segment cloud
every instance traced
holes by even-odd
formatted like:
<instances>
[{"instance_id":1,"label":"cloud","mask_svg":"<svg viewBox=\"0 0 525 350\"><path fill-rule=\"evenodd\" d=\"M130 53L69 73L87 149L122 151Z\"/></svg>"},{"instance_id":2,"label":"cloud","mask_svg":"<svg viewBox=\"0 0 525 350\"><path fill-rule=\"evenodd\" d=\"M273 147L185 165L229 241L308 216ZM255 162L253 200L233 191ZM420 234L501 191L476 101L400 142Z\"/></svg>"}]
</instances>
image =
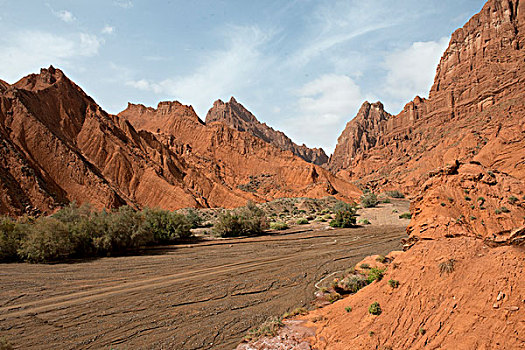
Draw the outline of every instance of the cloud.
<instances>
[{"instance_id":1,"label":"cloud","mask_svg":"<svg viewBox=\"0 0 525 350\"><path fill-rule=\"evenodd\" d=\"M335 146L336 140L334 136L334 130L341 129L348 120L353 117L365 99L359 86L349 77L345 75L327 74L307 83L297 91L297 112L295 117L283 121L281 126L290 137L310 145L320 145L328 152L332 152Z\"/></svg>"},{"instance_id":2,"label":"cloud","mask_svg":"<svg viewBox=\"0 0 525 350\"><path fill-rule=\"evenodd\" d=\"M89 57L97 54L103 41L93 35L82 33L78 33L65 36L62 36L40 31L21 31L4 36L0 41L0 45L3 49L0 52L0 78L10 81L14 81L29 73L38 72L40 68L51 65L66 65L74 59L80 57Z\"/></svg>"},{"instance_id":3,"label":"cloud","mask_svg":"<svg viewBox=\"0 0 525 350\"><path fill-rule=\"evenodd\" d=\"M101 31L102 34L111 34L113 33L115 28L111 26L107 25L105 25Z\"/></svg>"},{"instance_id":4,"label":"cloud","mask_svg":"<svg viewBox=\"0 0 525 350\"><path fill-rule=\"evenodd\" d=\"M76 19L73 14L69 11L65 10L60 10L62 11L52 11L54 15L63 21L67 23L71 23L75 21Z\"/></svg>"},{"instance_id":5,"label":"cloud","mask_svg":"<svg viewBox=\"0 0 525 350\"><path fill-rule=\"evenodd\" d=\"M216 98L227 98L248 87L260 76L266 72L264 68L267 63L260 51L261 46L268 42L272 35L271 33L265 33L255 26L239 27L235 26L228 29L224 35L227 39L226 47L221 50L210 52L201 64L189 75L177 76L160 81L152 81L143 79L128 81L127 85L138 89L152 91L158 94L164 94L185 103L192 104L199 115L203 116Z\"/></svg>"},{"instance_id":6,"label":"cloud","mask_svg":"<svg viewBox=\"0 0 525 350\"><path fill-rule=\"evenodd\" d=\"M441 56L448 44L449 40L446 36L437 41L417 42L412 43L408 48L391 53L385 57L383 65L387 72L386 81L384 87L385 94L396 100L400 101L399 104L412 100L416 95L427 96L433 82L435 72ZM400 109L402 105L396 106Z\"/></svg>"},{"instance_id":7,"label":"cloud","mask_svg":"<svg viewBox=\"0 0 525 350\"><path fill-rule=\"evenodd\" d=\"M117 0L113 2L115 5L125 9L129 9L135 6L131 0Z\"/></svg>"}]
</instances>

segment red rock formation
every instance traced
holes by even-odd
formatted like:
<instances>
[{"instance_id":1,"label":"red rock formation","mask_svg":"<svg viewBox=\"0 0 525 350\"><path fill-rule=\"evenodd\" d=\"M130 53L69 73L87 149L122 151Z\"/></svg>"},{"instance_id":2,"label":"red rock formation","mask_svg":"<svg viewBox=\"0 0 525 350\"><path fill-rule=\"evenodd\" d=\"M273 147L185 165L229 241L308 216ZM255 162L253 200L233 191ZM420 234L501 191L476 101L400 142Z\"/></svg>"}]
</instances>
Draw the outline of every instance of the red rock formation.
<instances>
[{"instance_id":1,"label":"red rock formation","mask_svg":"<svg viewBox=\"0 0 525 350\"><path fill-rule=\"evenodd\" d=\"M206 118L206 123L210 123L218 121L223 123L239 131L245 131L281 149L290 151L304 160L317 165L322 165L328 162L328 158L322 149L315 148L311 149L304 145L300 146L296 144L281 131L275 130L264 123L260 123L254 115L232 97L229 102L225 103L220 100L215 101L213 106L208 112Z\"/></svg>"},{"instance_id":2,"label":"red rock formation","mask_svg":"<svg viewBox=\"0 0 525 350\"><path fill-rule=\"evenodd\" d=\"M319 197L330 195L337 195L347 199L356 197L359 193L356 187L336 177L321 167L308 163L296 156L292 152L283 150L270 144L251 134L233 129L220 122L202 123L190 106L184 106L177 102L161 102L156 110L139 105L129 104L127 109L120 113L119 117L126 119L138 129L144 129L155 133L156 137L164 141L171 149L176 151L184 161L200 173L205 174L216 182L226 185L229 190L218 193L213 190L205 197L214 198L212 206L234 206L243 204L248 199L264 201L280 197L300 196ZM236 200L232 193L243 201Z\"/></svg>"},{"instance_id":3,"label":"red rock formation","mask_svg":"<svg viewBox=\"0 0 525 350\"><path fill-rule=\"evenodd\" d=\"M389 189L398 188L413 193L425 180L430 171L456 159L465 163L475 159L485 166L507 172L514 176L523 177L525 173L525 153L519 151L524 149L525 115L523 82L524 56L523 44L525 40L522 4L516 1L489 1L479 14L475 15L465 26L454 33L437 69L436 77L428 99L416 98L406 106L400 114L383 119L376 126L363 130L360 121L351 121L341 136L329 166L335 171L342 171L347 178L358 181L373 188ZM355 135L360 135L364 130L365 134L362 138L376 141L375 145L362 146L354 141Z\"/></svg>"},{"instance_id":4,"label":"red rock formation","mask_svg":"<svg viewBox=\"0 0 525 350\"><path fill-rule=\"evenodd\" d=\"M309 337L309 348L337 350L350 349L520 349L525 347L523 314L525 290L524 250L525 242L525 140L524 76L525 2L489 0L480 12L454 34L437 70L436 79L428 100L416 98L399 115L368 124L368 137L361 133L365 112L357 121L349 123L329 165L355 180L362 176L369 186L379 188L402 188L412 193L411 220L404 252L392 259L383 277L351 296L301 318L303 327L316 328L316 335ZM383 312L379 315L370 315L369 306L378 301ZM388 280L398 281L398 287L389 286Z\"/></svg>"},{"instance_id":5,"label":"red rock formation","mask_svg":"<svg viewBox=\"0 0 525 350\"><path fill-rule=\"evenodd\" d=\"M205 126L192 109L177 102L161 102L157 109L131 104L123 115L138 127L138 131L125 119L107 114L60 70L51 67L26 77L12 86L0 81L0 135L1 141L0 180L0 213L14 215L26 213L48 213L69 202L90 203L98 208L119 206L125 204L137 207L160 207L168 209L191 207L223 206L230 207L244 205L248 199L262 201L283 196L308 196L319 197L332 194L349 199L358 196L358 189L320 168L272 146L251 135L233 130L220 123Z\"/></svg>"}]
</instances>

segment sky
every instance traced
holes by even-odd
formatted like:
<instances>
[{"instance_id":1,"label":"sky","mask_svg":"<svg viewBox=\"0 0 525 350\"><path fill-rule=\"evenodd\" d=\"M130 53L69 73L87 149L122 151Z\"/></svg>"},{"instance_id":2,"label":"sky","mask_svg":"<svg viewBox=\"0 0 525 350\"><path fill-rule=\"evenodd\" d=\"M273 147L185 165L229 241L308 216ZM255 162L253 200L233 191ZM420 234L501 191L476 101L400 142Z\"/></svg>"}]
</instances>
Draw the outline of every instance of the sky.
<instances>
[{"instance_id":1,"label":"sky","mask_svg":"<svg viewBox=\"0 0 525 350\"><path fill-rule=\"evenodd\" d=\"M232 95L261 121L284 132L297 143L313 147L321 147L330 155L347 122L353 118L364 101L381 101L389 113L396 114L417 95L426 97L433 81L436 67L453 31L460 27L484 5L483 0L259 0L255 1L235 0L48 0L0 0L0 79L13 83L22 77L51 65L61 69L107 111L115 114L126 108L128 101L155 107L159 101L176 100L192 106L203 120L216 99L228 100Z\"/></svg>"}]
</instances>

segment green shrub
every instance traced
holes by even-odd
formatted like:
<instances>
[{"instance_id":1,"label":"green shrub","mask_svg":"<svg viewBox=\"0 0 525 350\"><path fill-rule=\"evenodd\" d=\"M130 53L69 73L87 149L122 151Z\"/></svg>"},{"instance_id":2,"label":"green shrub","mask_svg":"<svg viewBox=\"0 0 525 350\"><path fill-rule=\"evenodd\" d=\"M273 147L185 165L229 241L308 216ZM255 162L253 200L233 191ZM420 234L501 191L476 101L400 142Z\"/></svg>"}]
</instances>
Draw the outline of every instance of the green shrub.
<instances>
[{"instance_id":1,"label":"green shrub","mask_svg":"<svg viewBox=\"0 0 525 350\"><path fill-rule=\"evenodd\" d=\"M309 224L307 223L309 223L307 219L305 218L301 218L299 219L298 219L296 223L299 225Z\"/></svg>"},{"instance_id":2,"label":"green shrub","mask_svg":"<svg viewBox=\"0 0 525 350\"><path fill-rule=\"evenodd\" d=\"M150 243L166 243L178 239L190 238L191 234L191 228L195 226L200 219L195 219L195 215L190 213L186 215L159 209L146 209L142 212L143 220L138 228L139 232L137 236L141 238L143 244Z\"/></svg>"},{"instance_id":3,"label":"green shrub","mask_svg":"<svg viewBox=\"0 0 525 350\"><path fill-rule=\"evenodd\" d=\"M356 223L355 211L352 209L353 210L338 211L336 212L335 217L330 223L330 226L333 227L346 228L353 227L357 224Z\"/></svg>"},{"instance_id":4,"label":"green shrub","mask_svg":"<svg viewBox=\"0 0 525 350\"><path fill-rule=\"evenodd\" d=\"M482 205L485 203L485 198L481 196L477 198L477 201L482 203L479 204Z\"/></svg>"},{"instance_id":5,"label":"green shrub","mask_svg":"<svg viewBox=\"0 0 525 350\"><path fill-rule=\"evenodd\" d=\"M386 193L389 197L394 198L405 198L404 194L397 190L392 190L394 191L387 191Z\"/></svg>"},{"instance_id":6,"label":"green shrub","mask_svg":"<svg viewBox=\"0 0 525 350\"><path fill-rule=\"evenodd\" d=\"M508 199L508 202L511 204L515 204L518 200L518 198L514 196L510 196Z\"/></svg>"},{"instance_id":7,"label":"green shrub","mask_svg":"<svg viewBox=\"0 0 525 350\"><path fill-rule=\"evenodd\" d=\"M13 261L17 260L18 256L18 251L20 248L22 236L21 232L16 222L10 218L6 217L0 217L0 262L4 262Z\"/></svg>"},{"instance_id":8,"label":"green shrub","mask_svg":"<svg viewBox=\"0 0 525 350\"><path fill-rule=\"evenodd\" d=\"M186 214L186 219L190 224L192 229L193 228L197 228L201 226L203 222L203 219L194 208L188 208Z\"/></svg>"},{"instance_id":9,"label":"green shrub","mask_svg":"<svg viewBox=\"0 0 525 350\"><path fill-rule=\"evenodd\" d=\"M495 177L495 176L494 172L489 170L488 172L487 172L489 176L494 177Z\"/></svg>"},{"instance_id":10,"label":"green shrub","mask_svg":"<svg viewBox=\"0 0 525 350\"><path fill-rule=\"evenodd\" d=\"M374 281L380 281L383 277L384 269L372 268L368 271L367 283L371 283Z\"/></svg>"},{"instance_id":11,"label":"green shrub","mask_svg":"<svg viewBox=\"0 0 525 350\"><path fill-rule=\"evenodd\" d=\"M288 224L283 222L274 222L270 223L270 229L275 230L284 230L289 228Z\"/></svg>"},{"instance_id":12,"label":"green shrub","mask_svg":"<svg viewBox=\"0 0 525 350\"><path fill-rule=\"evenodd\" d=\"M442 202L439 204L443 207L444 207L447 205L443 202Z\"/></svg>"},{"instance_id":13,"label":"green shrub","mask_svg":"<svg viewBox=\"0 0 525 350\"><path fill-rule=\"evenodd\" d=\"M75 250L67 225L52 217L41 217L32 224L24 224L21 228L27 232L26 237L22 243L18 253L24 259L31 262L48 262L66 259L74 254Z\"/></svg>"},{"instance_id":14,"label":"green shrub","mask_svg":"<svg viewBox=\"0 0 525 350\"><path fill-rule=\"evenodd\" d=\"M249 201L247 205L237 210L232 214L228 212L221 215L214 226L213 231L215 234L221 237L236 237L246 235L252 235L261 234L264 230L268 228L268 222L263 210L257 207L253 202Z\"/></svg>"},{"instance_id":15,"label":"green shrub","mask_svg":"<svg viewBox=\"0 0 525 350\"><path fill-rule=\"evenodd\" d=\"M505 213L509 213L510 211L509 209L505 207L502 207L500 208L501 212Z\"/></svg>"},{"instance_id":16,"label":"green shrub","mask_svg":"<svg viewBox=\"0 0 525 350\"><path fill-rule=\"evenodd\" d=\"M345 202L341 201L337 201L332 207L332 211L333 213L342 212L352 212L354 215L356 211L356 208L353 206Z\"/></svg>"},{"instance_id":17,"label":"green shrub","mask_svg":"<svg viewBox=\"0 0 525 350\"><path fill-rule=\"evenodd\" d=\"M388 203L386 204L391 203L391 200L388 198L386 198L381 201L384 203Z\"/></svg>"},{"instance_id":18,"label":"green shrub","mask_svg":"<svg viewBox=\"0 0 525 350\"><path fill-rule=\"evenodd\" d=\"M411 213L404 213L398 216L400 217L398 218L403 219L411 219L412 216Z\"/></svg>"},{"instance_id":19,"label":"green shrub","mask_svg":"<svg viewBox=\"0 0 525 350\"><path fill-rule=\"evenodd\" d=\"M345 311L348 313L352 311L352 307L351 306L347 306L346 308L345 306Z\"/></svg>"},{"instance_id":20,"label":"green shrub","mask_svg":"<svg viewBox=\"0 0 525 350\"><path fill-rule=\"evenodd\" d=\"M376 257L376 261L377 261L384 264L387 260L388 259L384 256L382 255L378 255L380 256Z\"/></svg>"},{"instance_id":21,"label":"green shrub","mask_svg":"<svg viewBox=\"0 0 525 350\"><path fill-rule=\"evenodd\" d=\"M464 199L467 201L471 201L471 198L469 196L465 196Z\"/></svg>"},{"instance_id":22,"label":"green shrub","mask_svg":"<svg viewBox=\"0 0 525 350\"><path fill-rule=\"evenodd\" d=\"M282 317L283 319L299 315L305 315L309 312L308 311L307 309L303 307L299 307L289 312L285 312Z\"/></svg>"},{"instance_id":23,"label":"green shrub","mask_svg":"<svg viewBox=\"0 0 525 350\"><path fill-rule=\"evenodd\" d=\"M359 223L363 225L367 225L371 224L369 220L367 219L363 219L359 220Z\"/></svg>"},{"instance_id":24,"label":"green shrub","mask_svg":"<svg viewBox=\"0 0 525 350\"><path fill-rule=\"evenodd\" d=\"M391 279L388 282L389 286L392 288L398 288L399 284L399 281Z\"/></svg>"},{"instance_id":25,"label":"green shrub","mask_svg":"<svg viewBox=\"0 0 525 350\"><path fill-rule=\"evenodd\" d=\"M370 269L370 265L366 263L364 263L360 265L360 268L363 269Z\"/></svg>"},{"instance_id":26,"label":"green shrub","mask_svg":"<svg viewBox=\"0 0 525 350\"><path fill-rule=\"evenodd\" d=\"M368 311L369 311L370 314L375 315L380 315L382 312L382 310L379 303L377 302L375 302L371 304Z\"/></svg>"},{"instance_id":27,"label":"green shrub","mask_svg":"<svg viewBox=\"0 0 525 350\"><path fill-rule=\"evenodd\" d=\"M378 201L377 196L373 193L369 192L362 195L360 200L363 207L366 208L376 207L378 203Z\"/></svg>"},{"instance_id":28,"label":"green shrub","mask_svg":"<svg viewBox=\"0 0 525 350\"><path fill-rule=\"evenodd\" d=\"M355 293L367 285L367 280L365 276L358 274L354 274L342 280L345 291L351 293Z\"/></svg>"}]
</instances>

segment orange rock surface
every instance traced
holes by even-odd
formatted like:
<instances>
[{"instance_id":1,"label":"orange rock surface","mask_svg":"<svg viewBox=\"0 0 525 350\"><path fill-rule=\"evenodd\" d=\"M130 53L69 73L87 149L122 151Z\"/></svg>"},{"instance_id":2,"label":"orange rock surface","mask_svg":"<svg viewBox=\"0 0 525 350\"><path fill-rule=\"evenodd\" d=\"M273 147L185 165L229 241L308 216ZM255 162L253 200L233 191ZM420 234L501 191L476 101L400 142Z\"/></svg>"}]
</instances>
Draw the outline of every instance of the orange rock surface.
<instances>
[{"instance_id":1,"label":"orange rock surface","mask_svg":"<svg viewBox=\"0 0 525 350\"><path fill-rule=\"evenodd\" d=\"M174 102L162 102L154 109L132 104L119 116L109 115L58 69L50 67L10 85L0 81L0 214L14 215L48 213L69 202L90 203L97 208L111 208L126 204L138 208L147 207L159 207L171 210L186 207L232 207L244 205L247 200L263 201L284 197L336 195L350 201L360 193L355 186L334 176L324 169L304 161L289 151L284 151L246 132L240 132L218 122L205 125L190 107Z\"/></svg>"}]
</instances>

